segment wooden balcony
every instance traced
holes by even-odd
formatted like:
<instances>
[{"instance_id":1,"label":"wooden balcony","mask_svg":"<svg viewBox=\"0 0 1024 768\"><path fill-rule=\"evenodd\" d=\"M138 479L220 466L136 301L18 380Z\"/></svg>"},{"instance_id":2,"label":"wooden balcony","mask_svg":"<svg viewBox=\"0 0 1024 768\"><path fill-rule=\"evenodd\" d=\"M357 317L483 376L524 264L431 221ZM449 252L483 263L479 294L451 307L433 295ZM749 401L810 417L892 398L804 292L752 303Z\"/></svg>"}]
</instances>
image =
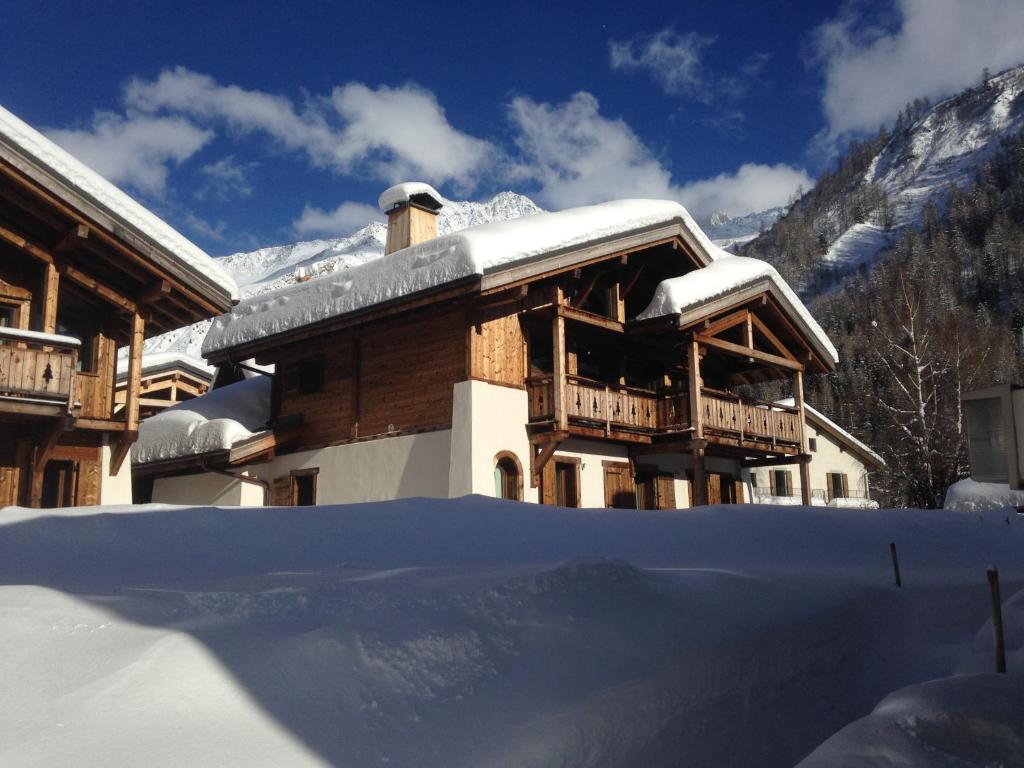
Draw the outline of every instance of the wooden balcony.
<instances>
[{"instance_id":1,"label":"wooden balcony","mask_svg":"<svg viewBox=\"0 0 1024 768\"><path fill-rule=\"evenodd\" d=\"M47 416L61 416L72 412L75 400L76 370L78 341L64 337L0 327L0 413Z\"/></svg>"},{"instance_id":2,"label":"wooden balcony","mask_svg":"<svg viewBox=\"0 0 1024 768\"><path fill-rule=\"evenodd\" d=\"M570 375L566 377L566 418L569 434L648 442L661 436L685 433L692 437L702 437L712 443L783 453L797 453L800 445L800 417L798 409L741 398L728 392L706 389L701 392L702 435L697 435L691 424L688 392L668 390L657 391L601 382ZM528 380L529 421L536 429L554 424L555 377L539 376Z\"/></svg>"}]
</instances>

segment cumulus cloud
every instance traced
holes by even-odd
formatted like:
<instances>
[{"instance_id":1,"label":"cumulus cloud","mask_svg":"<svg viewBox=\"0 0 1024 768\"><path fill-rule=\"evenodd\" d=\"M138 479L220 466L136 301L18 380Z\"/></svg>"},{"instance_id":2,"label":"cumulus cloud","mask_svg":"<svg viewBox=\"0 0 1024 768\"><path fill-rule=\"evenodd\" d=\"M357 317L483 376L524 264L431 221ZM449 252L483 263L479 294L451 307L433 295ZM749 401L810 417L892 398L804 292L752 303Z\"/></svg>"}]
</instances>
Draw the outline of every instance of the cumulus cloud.
<instances>
[{"instance_id":1,"label":"cumulus cloud","mask_svg":"<svg viewBox=\"0 0 1024 768\"><path fill-rule=\"evenodd\" d=\"M539 185L538 198L542 205L556 209L626 197L646 197L675 199L687 206L695 215L705 216L719 209L735 216L785 204L799 186L809 187L812 182L805 171L783 164L773 165L745 164L736 172L680 185L673 182L671 174L624 120L602 116L596 97L581 91L562 104L539 103L525 97L514 98L509 107L510 119L517 133L516 143L521 155L513 176Z\"/></svg>"},{"instance_id":2,"label":"cumulus cloud","mask_svg":"<svg viewBox=\"0 0 1024 768\"><path fill-rule=\"evenodd\" d=\"M293 222L292 228L299 236L342 236L365 226L370 222L383 220L383 216L377 207L362 203L347 201L329 211L306 205L300 217Z\"/></svg>"},{"instance_id":3,"label":"cumulus cloud","mask_svg":"<svg viewBox=\"0 0 1024 768\"><path fill-rule=\"evenodd\" d=\"M159 196L165 191L170 166L180 164L198 152L214 135L211 130L200 128L181 116L162 117L140 114L119 115L107 112L98 112L88 127L80 129L54 129L45 131L47 136L112 183L131 187L145 194Z\"/></svg>"},{"instance_id":4,"label":"cumulus cloud","mask_svg":"<svg viewBox=\"0 0 1024 768\"><path fill-rule=\"evenodd\" d=\"M336 87L328 97L307 99L300 107L283 96L216 82L212 77L180 67L164 71L154 80L133 79L126 87L125 98L130 108L150 113L163 110L184 114L201 121L224 121L236 131L264 133L288 149L304 153L313 165L349 174L366 170L388 184L417 177L436 183L452 182L462 189L471 189L491 161L493 145L453 128L433 93L415 85L371 88L358 82Z\"/></svg>"},{"instance_id":5,"label":"cumulus cloud","mask_svg":"<svg viewBox=\"0 0 1024 768\"><path fill-rule=\"evenodd\" d=\"M645 71L670 94L684 94L703 100L707 100L706 77L702 63L702 55L705 49L715 41L714 37L692 32L680 34L670 27L651 35L639 37L624 42L610 41L610 62L612 68L628 71Z\"/></svg>"},{"instance_id":6,"label":"cumulus cloud","mask_svg":"<svg viewBox=\"0 0 1024 768\"><path fill-rule=\"evenodd\" d=\"M1018 0L895 0L898 23L894 29L883 29L867 22L859 12L863 6L848 4L839 17L819 27L814 35L812 60L822 69L825 79L823 106L828 123L829 138L834 139L846 133L873 131L883 122L891 122L906 103L920 97L941 98L978 82L985 67L996 72L1024 61L1024 13Z\"/></svg>"}]
</instances>

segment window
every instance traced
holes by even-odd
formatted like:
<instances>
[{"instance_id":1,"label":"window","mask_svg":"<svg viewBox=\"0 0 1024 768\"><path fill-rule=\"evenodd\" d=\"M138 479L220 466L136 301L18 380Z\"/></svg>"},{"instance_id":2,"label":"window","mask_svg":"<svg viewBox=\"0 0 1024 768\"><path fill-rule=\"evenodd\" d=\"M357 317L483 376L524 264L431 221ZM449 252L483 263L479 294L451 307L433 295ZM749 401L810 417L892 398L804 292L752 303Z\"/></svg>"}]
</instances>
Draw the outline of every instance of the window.
<instances>
[{"instance_id":1,"label":"window","mask_svg":"<svg viewBox=\"0 0 1024 768\"><path fill-rule=\"evenodd\" d=\"M324 358L320 356L298 362L297 370L297 384L298 394L303 395L318 393L323 389L325 366Z\"/></svg>"},{"instance_id":2,"label":"window","mask_svg":"<svg viewBox=\"0 0 1024 768\"><path fill-rule=\"evenodd\" d=\"M828 491L830 499L839 498L844 498L848 496L847 476L843 473L833 472L828 472L827 477Z\"/></svg>"},{"instance_id":3,"label":"window","mask_svg":"<svg viewBox=\"0 0 1024 768\"><path fill-rule=\"evenodd\" d=\"M75 462L66 460L50 460L44 467L41 503L42 508L54 508L72 506L75 502L75 492L77 469Z\"/></svg>"},{"instance_id":4,"label":"window","mask_svg":"<svg viewBox=\"0 0 1024 768\"><path fill-rule=\"evenodd\" d=\"M808 443L809 451L813 452L817 452L817 438L808 438Z\"/></svg>"},{"instance_id":5,"label":"window","mask_svg":"<svg viewBox=\"0 0 1024 768\"><path fill-rule=\"evenodd\" d=\"M792 472L785 470L772 470L770 474L771 492L773 496L787 497L793 495L792 476Z\"/></svg>"},{"instance_id":6,"label":"window","mask_svg":"<svg viewBox=\"0 0 1024 768\"><path fill-rule=\"evenodd\" d=\"M1009 482L1009 469L1006 426L1003 417L1003 406L1000 397L964 400L971 474L972 479L982 482L1003 483Z\"/></svg>"},{"instance_id":7,"label":"window","mask_svg":"<svg viewBox=\"0 0 1024 768\"><path fill-rule=\"evenodd\" d=\"M494 478L495 482L495 496L500 499L517 500L522 500L523 486L523 477L520 464L516 456L510 452L501 452L495 458Z\"/></svg>"},{"instance_id":8,"label":"window","mask_svg":"<svg viewBox=\"0 0 1024 768\"><path fill-rule=\"evenodd\" d=\"M12 305L0 303L0 328L12 328L17 327L18 315L18 308Z\"/></svg>"},{"instance_id":9,"label":"window","mask_svg":"<svg viewBox=\"0 0 1024 768\"><path fill-rule=\"evenodd\" d=\"M317 502L317 488L318 468L309 469L293 470L291 474L291 502L293 506L314 506Z\"/></svg>"},{"instance_id":10,"label":"window","mask_svg":"<svg viewBox=\"0 0 1024 768\"><path fill-rule=\"evenodd\" d=\"M554 473L555 477L554 490L554 501L557 506L564 507L578 507L580 504L578 482L579 463L566 461L555 460Z\"/></svg>"}]
</instances>

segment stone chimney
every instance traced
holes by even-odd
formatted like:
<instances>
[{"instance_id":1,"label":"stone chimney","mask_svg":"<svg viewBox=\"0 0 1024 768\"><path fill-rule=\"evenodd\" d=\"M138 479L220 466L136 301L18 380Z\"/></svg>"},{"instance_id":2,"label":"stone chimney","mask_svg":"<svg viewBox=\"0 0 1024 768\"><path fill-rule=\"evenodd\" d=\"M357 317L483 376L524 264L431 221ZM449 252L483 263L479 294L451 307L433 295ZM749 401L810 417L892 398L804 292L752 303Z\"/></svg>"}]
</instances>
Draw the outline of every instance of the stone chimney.
<instances>
[{"instance_id":1,"label":"stone chimney","mask_svg":"<svg viewBox=\"0 0 1024 768\"><path fill-rule=\"evenodd\" d=\"M437 237L437 215L443 204L440 194L428 184L417 182L406 182L391 187L381 194L378 200L379 208L388 215L388 228L385 255Z\"/></svg>"}]
</instances>

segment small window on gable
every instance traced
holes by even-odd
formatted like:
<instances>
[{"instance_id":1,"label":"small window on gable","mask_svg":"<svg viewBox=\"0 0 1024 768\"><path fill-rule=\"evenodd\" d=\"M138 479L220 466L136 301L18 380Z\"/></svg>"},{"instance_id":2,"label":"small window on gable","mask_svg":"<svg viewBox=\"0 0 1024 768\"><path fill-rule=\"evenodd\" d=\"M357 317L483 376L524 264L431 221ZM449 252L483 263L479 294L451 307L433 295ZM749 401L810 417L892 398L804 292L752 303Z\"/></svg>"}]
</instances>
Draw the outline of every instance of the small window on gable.
<instances>
[{"instance_id":1,"label":"small window on gable","mask_svg":"<svg viewBox=\"0 0 1024 768\"><path fill-rule=\"evenodd\" d=\"M300 395L317 394L323 390L325 370L325 362L323 356L301 360L297 365L297 390Z\"/></svg>"},{"instance_id":2,"label":"small window on gable","mask_svg":"<svg viewBox=\"0 0 1024 768\"><path fill-rule=\"evenodd\" d=\"M811 452L817 452L817 438L808 438L808 447Z\"/></svg>"}]
</instances>

